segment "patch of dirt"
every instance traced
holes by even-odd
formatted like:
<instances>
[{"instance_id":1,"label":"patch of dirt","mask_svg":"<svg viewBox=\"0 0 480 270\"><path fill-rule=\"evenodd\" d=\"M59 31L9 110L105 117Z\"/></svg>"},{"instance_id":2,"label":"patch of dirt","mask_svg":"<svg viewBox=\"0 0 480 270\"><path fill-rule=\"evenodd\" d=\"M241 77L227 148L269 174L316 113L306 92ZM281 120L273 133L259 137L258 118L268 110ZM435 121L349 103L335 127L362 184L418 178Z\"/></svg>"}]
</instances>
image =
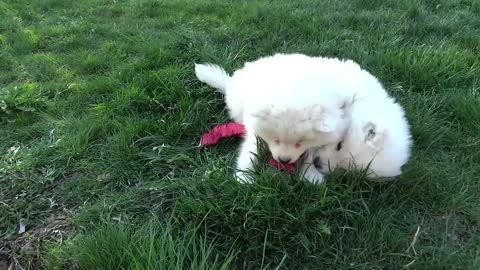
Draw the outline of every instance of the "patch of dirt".
<instances>
[{"instance_id":1,"label":"patch of dirt","mask_svg":"<svg viewBox=\"0 0 480 270\"><path fill-rule=\"evenodd\" d=\"M441 216L442 221L446 223L447 236L450 241L454 242L461 247L465 249L471 247L474 243L474 235L478 234L479 229L476 225L476 223L469 215L462 211L457 211ZM449 218L448 222L444 221Z\"/></svg>"},{"instance_id":2,"label":"patch of dirt","mask_svg":"<svg viewBox=\"0 0 480 270\"><path fill-rule=\"evenodd\" d=\"M9 263L8 256L5 255L0 253L0 270L5 270L9 269ZM1 249L0 251L1 253Z\"/></svg>"},{"instance_id":3,"label":"patch of dirt","mask_svg":"<svg viewBox=\"0 0 480 270\"><path fill-rule=\"evenodd\" d=\"M459 218L457 228L453 230L453 234L449 235L452 241L458 241L462 246L467 247L472 245L473 243L473 236L478 233L478 229L471 220L470 220L465 216L460 214Z\"/></svg>"},{"instance_id":4,"label":"patch of dirt","mask_svg":"<svg viewBox=\"0 0 480 270\"><path fill-rule=\"evenodd\" d=\"M41 256L41 248L47 243L62 243L68 236L72 229L70 225L66 221L66 216L58 215L51 215L47 220L43 226L40 226L29 228L23 234L14 236L7 240L0 241L0 270L45 269Z\"/></svg>"}]
</instances>

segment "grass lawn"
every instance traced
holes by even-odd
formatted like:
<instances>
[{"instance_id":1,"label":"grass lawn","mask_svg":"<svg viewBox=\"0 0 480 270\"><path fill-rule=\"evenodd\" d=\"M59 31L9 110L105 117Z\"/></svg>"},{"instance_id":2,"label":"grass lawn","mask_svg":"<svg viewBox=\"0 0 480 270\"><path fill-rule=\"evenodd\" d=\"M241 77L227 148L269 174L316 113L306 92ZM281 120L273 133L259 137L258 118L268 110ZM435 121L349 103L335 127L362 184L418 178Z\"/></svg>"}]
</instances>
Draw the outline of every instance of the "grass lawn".
<instances>
[{"instance_id":1,"label":"grass lawn","mask_svg":"<svg viewBox=\"0 0 480 270\"><path fill-rule=\"evenodd\" d=\"M480 269L480 0L354 0L300 1L92 0L1 0L0 5L0 270L10 265L34 269L400 269L405 266L414 269ZM277 52L293 52L353 59L379 78L406 109L414 140L413 156L402 176L394 181L380 183L368 181L361 173L334 172L322 186L315 186L268 167L268 154L264 150L256 173L257 185L243 185L234 181L233 174L238 140L228 140L213 148L198 147L200 135L215 125L229 122L221 94L194 79L193 62L215 62L232 71L247 61Z\"/></svg>"}]
</instances>

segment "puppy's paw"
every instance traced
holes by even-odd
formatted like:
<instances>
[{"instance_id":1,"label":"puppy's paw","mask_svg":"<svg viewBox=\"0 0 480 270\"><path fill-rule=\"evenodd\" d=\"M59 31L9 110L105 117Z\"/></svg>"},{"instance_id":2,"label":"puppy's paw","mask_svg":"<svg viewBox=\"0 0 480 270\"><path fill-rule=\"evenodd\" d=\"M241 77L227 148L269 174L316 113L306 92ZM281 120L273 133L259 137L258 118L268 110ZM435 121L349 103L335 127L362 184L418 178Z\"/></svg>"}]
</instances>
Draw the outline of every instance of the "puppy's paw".
<instances>
[{"instance_id":1,"label":"puppy's paw","mask_svg":"<svg viewBox=\"0 0 480 270\"><path fill-rule=\"evenodd\" d=\"M237 171L235 174L235 179L239 182L245 184L251 184L253 181L251 177L249 175L242 171Z\"/></svg>"},{"instance_id":2,"label":"puppy's paw","mask_svg":"<svg viewBox=\"0 0 480 270\"><path fill-rule=\"evenodd\" d=\"M313 166L310 166L305 170L304 175L303 175L306 180L316 185L322 184L324 180L324 176Z\"/></svg>"}]
</instances>

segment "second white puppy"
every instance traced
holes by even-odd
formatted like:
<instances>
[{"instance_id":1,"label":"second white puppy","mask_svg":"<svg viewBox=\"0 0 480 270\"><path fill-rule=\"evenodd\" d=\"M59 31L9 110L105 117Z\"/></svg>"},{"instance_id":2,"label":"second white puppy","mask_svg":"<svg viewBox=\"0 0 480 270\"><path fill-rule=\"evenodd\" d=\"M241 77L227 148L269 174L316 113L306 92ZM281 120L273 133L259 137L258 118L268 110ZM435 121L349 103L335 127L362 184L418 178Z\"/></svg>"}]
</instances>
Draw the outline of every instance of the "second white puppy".
<instances>
[{"instance_id":1,"label":"second white puppy","mask_svg":"<svg viewBox=\"0 0 480 270\"><path fill-rule=\"evenodd\" d=\"M283 163L294 163L307 149L338 142L350 123L349 107L354 97L373 96L387 96L377 79L354 62L349 60L345 61L333 58L311 57L300 54L277 54L250 62L230 76L219 66L209 64L195 65L195 71L198 79L216 88L225 94L225 98L230 115L236 122L243 123L246 127L246 135L237 161L238 177L239 181L250 182L243 172L253 168L253 161L257 153L256 136L260 137L267 143L274 159ZM317 184L323 181L323 175L311 165L312 160L311 155L307 155L302 170L306 179Z\"/></svg>"},{"instance_id":2,"label":"second white puppy","mask_svg":"<svg viewBox=\"0 0 480 270\"><path fill-rule=\"evenodd\" d=\"M318 148L312 155L314 160L315 167L323 173L327 173L336 167L347 169L364 169L368 168L368 178L399 176L402 172L402 167L408 160L410 156L412 142L408 123L403 108L390 97L368 97L356 100L351 107L351 123L345 134L344 138L337 143Z\"/></svg>"}]
</instances>

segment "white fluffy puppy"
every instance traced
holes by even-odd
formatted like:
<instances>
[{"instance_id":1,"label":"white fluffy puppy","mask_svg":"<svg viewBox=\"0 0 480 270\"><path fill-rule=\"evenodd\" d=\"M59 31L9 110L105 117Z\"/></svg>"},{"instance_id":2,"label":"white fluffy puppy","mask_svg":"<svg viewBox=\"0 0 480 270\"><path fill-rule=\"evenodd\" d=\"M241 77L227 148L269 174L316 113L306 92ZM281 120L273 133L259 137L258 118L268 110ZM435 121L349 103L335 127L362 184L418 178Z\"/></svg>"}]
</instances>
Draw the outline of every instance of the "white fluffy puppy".
<instances>
[{"instance_id":1,"label":"white fluffy puppy","mask_svg":"<svg viewBox=\"0 0 480 270\"><path fill-rule=\"evenodd\" d=\"M342 140L337 143L321 147L313 154L315 167L325 174L331 170L338 167L346 169L364 169L368 168L368 178L383 177L392 177L401 174L401 168L409 159L412 142L408 123L403 108L390 97L368 97L361 99L357 99L351 107L351 123Z\"/></svg>"},{"instance_id":2,"label":"white fluffy puppy","mask_svg":"<svg viewBox=\"0 0 480 270\"><path fill-rule=\"evenodd\" d=\"M196 65L195 70L197 78L224 93L230 115L233 120L245 124L247 133L241 148L237 163L239 181L249 182L247 176L242 172L252 169L257 149L256 140L257 136L266 141L273 157L279 162L288 163L295 162L307 149L338 142L348 126L350 116L346 113L354 95L361 93L365 94L373 92L382 93L383 89L376 79L353 62L294 54L278 54L250 62L230 76L219 66L208 64ZM303 170L308 180L318 183L323 180L322 174L311 165L311 156L307 156Z\"/></svg>"}]
</instances>

